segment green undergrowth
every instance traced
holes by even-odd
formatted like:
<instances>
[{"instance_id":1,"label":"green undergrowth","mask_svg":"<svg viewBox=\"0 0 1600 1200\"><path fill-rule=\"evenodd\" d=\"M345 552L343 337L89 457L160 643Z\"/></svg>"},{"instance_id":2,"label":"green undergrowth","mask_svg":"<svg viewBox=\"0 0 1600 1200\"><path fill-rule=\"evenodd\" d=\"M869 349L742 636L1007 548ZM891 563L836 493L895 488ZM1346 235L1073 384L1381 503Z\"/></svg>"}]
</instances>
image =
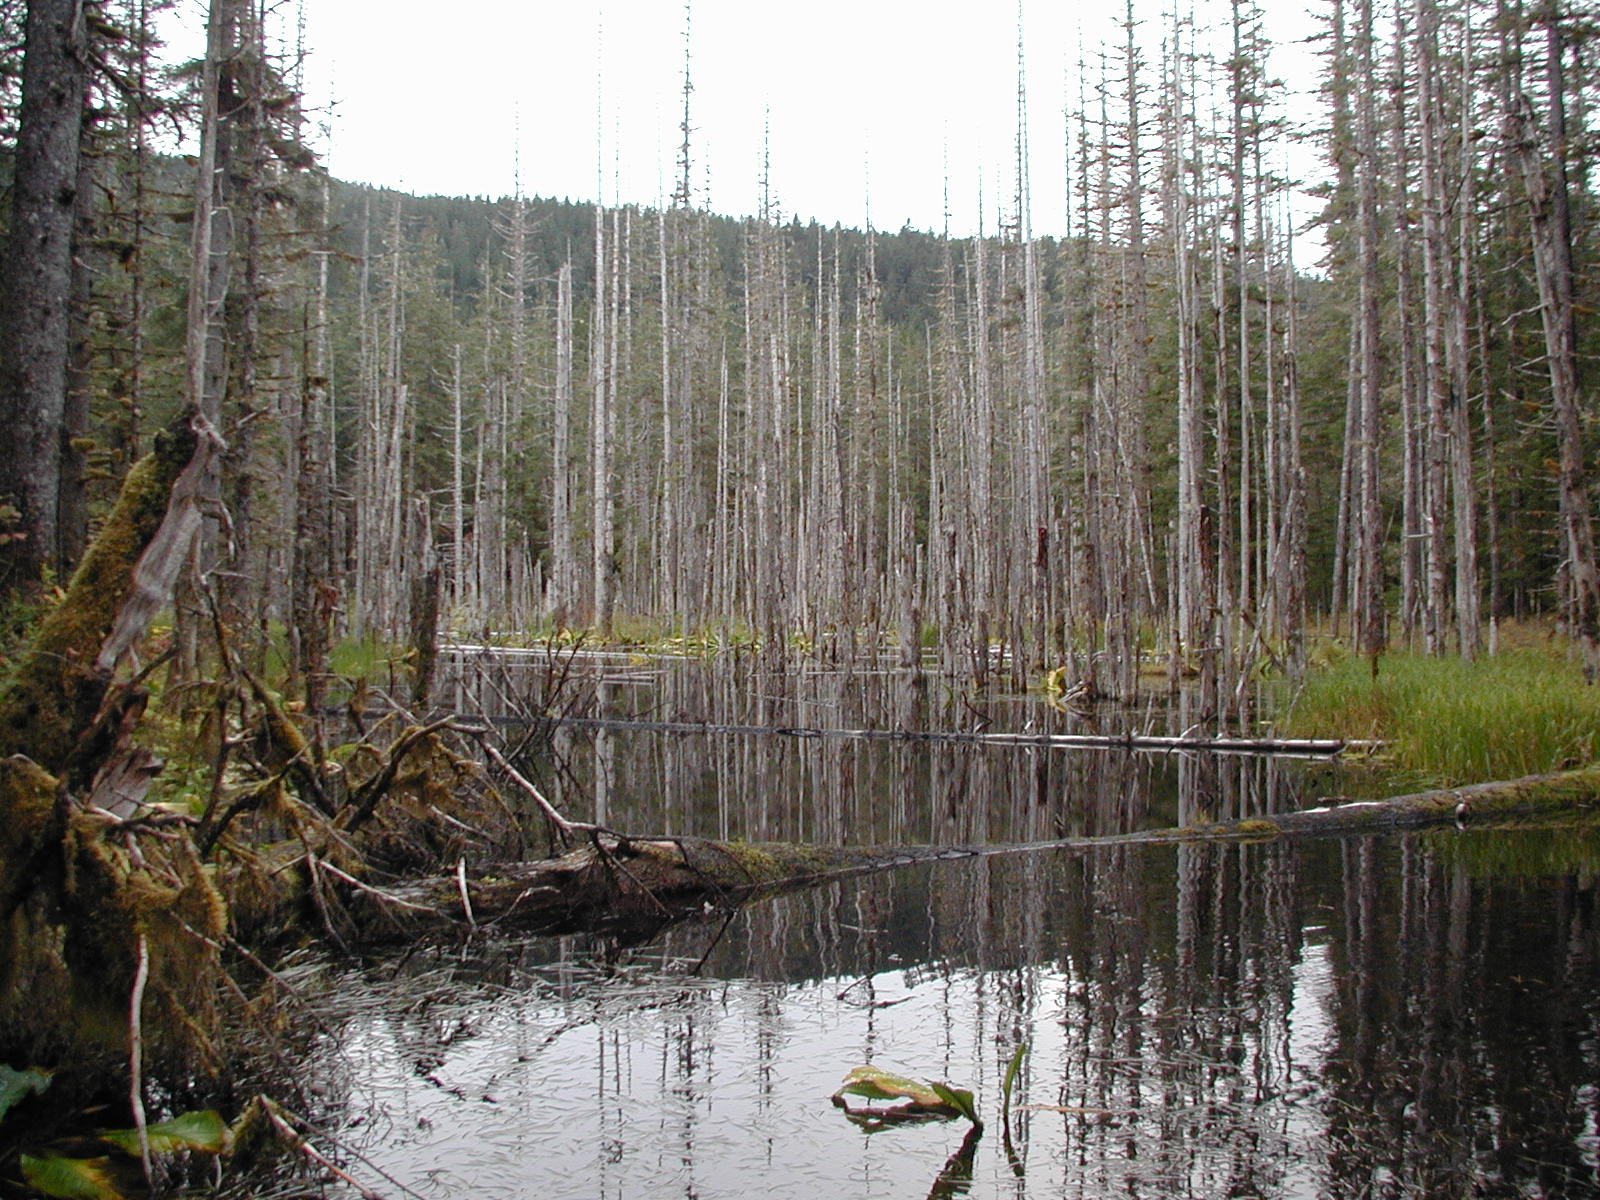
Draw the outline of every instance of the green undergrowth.
<instances>
[{"instance_id":1,"label":"green undergrowth","mask_svg":"<svg viewBox=\"0 0 1600 1200\"><path fill-rule=\"evenodd\" d=\"M690 657L712 657L722 652L752 649L760 647L761 639L745 625L720 622L685 631L654 619L618 616L608 634L593 627L540 624L524 630L485 633L460 627L442 634L442 640L516 649L545 646L557 653L578 647L599 652L607 650L652 655L670 655Z\"/></svg>"},{"instance_id":2,"label":"green undergrowth","mask_svg":"<svg viewBox=\"0 0 1600 1200\"><path fill-rule=\"evenodd\" d=\"M1411 653L1383 656L1375 679L1369 660L1352 656L1312 673L1281 727L1288 736L1331 736L1383 742L1385 758L1395 767L1441 785L1483 782L1577 767L1595 762L1600 736L1600 688L1586 686L1579 666L1555 648L1519 648L1471 662L1451 657L1431 658Z\"/></svg>"}]
</instances>

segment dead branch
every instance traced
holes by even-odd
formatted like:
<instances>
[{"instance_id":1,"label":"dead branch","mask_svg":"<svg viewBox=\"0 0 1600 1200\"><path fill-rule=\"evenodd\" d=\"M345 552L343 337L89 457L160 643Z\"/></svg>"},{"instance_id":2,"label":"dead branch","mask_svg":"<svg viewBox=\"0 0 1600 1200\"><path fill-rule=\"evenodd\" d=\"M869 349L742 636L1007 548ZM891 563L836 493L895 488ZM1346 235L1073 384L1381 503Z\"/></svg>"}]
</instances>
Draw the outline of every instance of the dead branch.
<instances>
[{"instance_id":1,"label":"dead branch","mask_svg":"<svg viewBox=\"0 0 1600 1200\"><path fill-rule=\"evenodd\" d=\"M149 950L147 937L141 933L138 938L136 971L129 1006L129 1037L130 1101L139 1144L141 1161L146 1185L153 1186L152 1161L147 1121L143 1098L143 1039L142 1016L144 994L149 974Z\"/></svg>"},{"instance_id":2,"label":"dead branch","mask_svg":"<svg viewBox=\"0 0 1600 1200\"><path fill-rule=\"evenodd\" d=\"M342 823L347 832L355 832L370 819L393 783L404 760L420 742L455 724L452 718L445 718L423 725L409 727L391 747L387 759L381 768L359 786L351 800L349 818Z\"/></svg>"},{"instance_id":3,"label":"dead branch","mask_svg":"<svg viewBox=\"0 0 1600 1200\"><path fill-rule=\"evenodd\" d=\"M526 794L533 800L547 818L563 835L570 836L576 833L595 833L599 827L590 824L571 821L563 816L532 782L522 775L488 739L480 734L479 741L488 757Z\"/></svg>"},{"instance_id":4,"label":"dead branch","mask_svg":"<svg viewBox=\"0 0 1600 1200\"><path fill-rule=\"evenodd\" d=\"M319 868L331 874L357 889L386 903L415 911L428 912L433 911L425 905L415 904L362 881L325 860L316 859Z\"/></svg>"}]
</instances>

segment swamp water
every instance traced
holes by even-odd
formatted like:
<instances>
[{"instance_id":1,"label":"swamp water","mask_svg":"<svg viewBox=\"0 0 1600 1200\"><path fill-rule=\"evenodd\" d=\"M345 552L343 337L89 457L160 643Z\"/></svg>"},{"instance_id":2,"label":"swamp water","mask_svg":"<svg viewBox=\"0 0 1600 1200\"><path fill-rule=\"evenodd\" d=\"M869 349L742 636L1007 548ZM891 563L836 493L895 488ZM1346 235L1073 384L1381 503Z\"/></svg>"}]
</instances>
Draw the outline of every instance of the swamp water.
<instances>
[{"instance_id":1,"label":"swamp water","mask_svg":"<svg viewBox=\"0 0 1600 1200\"><path fill-rule=\"evenodd\" d=\"M400 1194L375 1169L424 1197L1065 1196L1193 1197L1568 1196L1600 1194L1600 928L1594 883L1600 843L1592 832L1466 830L1380 838L1221 845L1097 846L944 862L843 881L676 927L632 948L588 936L438 947L348 973L336 983L344 1013L301 1071L327 1100L320 1121L351 1151L351 1172L384 1195ZM568 815L635 832L853 843L997 843L1114 832L1304 804L1343 785L1329 766L1213 754L1149 754L819 735L663 732L605 723L558 728L544 775ZM834 673L786 681L612 665L594 676L574 715L811 729L1056 728L1069 719L1034 700L975 711L894 673ZM849 1070L865 1064L972 1089L986 1126L976 1135L965 1120L869 1128L829 1102ZM1028 1047L1004 1120L1001 1081L1019 1045ZM1142 733L1156 716L1123 713Z\"/></svg>"}]
</instances>

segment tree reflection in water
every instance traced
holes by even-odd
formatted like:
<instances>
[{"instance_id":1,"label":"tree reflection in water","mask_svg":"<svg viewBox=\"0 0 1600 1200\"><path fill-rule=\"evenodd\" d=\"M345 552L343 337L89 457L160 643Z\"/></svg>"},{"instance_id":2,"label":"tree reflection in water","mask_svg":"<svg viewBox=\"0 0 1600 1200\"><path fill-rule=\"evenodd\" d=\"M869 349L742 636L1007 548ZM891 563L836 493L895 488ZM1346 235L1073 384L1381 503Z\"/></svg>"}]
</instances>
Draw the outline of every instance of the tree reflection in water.
<instances>
[{"instance_id":1,"label":"tree reflection in water","mask_svg":"<svg viewBox=\"0 0 1600 1200\"><path fill-rule=\"evenodd\" d=\"M1578 1195L1600 1189L1600 973L1594 891L1595 835L1451 830L1425 836L1261 844L1097 848L943 863L795 893L628 950L579 937L413 955L403 970L418 977L398 998L392 964L341 979L344 1036L311 1059L338 1099L325 1116L346 1140L425 1195L741 1196L857 1195L1323 1197ZM562 733L564 804L576 813L601 756L611 823L638 831L855 842L1019 841L1269 810L1317 787L1293 766L1252 760L724 734L669 735ZM638 707L665 718L784 723L822 704L847 722L909 728L946 716L928 692L840 677L814 680L802 698L764 699L701 677L652 686ZM867 1062L972 1088L991 1127L1000 1129L1000 1081L1018 1044L1028 1044L1008 1133L958 1148L962 1122L861 1134L827 1100L849 1069Z\"/></svg>"}]
</instances>

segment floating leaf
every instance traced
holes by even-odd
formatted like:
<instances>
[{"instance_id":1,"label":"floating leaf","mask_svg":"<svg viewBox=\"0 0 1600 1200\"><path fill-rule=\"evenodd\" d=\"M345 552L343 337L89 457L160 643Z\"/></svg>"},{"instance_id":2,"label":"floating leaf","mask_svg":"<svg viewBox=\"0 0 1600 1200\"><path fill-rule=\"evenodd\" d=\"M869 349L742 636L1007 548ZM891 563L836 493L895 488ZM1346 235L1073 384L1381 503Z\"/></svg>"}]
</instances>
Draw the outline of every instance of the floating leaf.
<instances>
[{"instance_id":1,"label":"floating leaf","mask_svg":"<svg viewBox=\"0 0 1600 1200\"><path fill-rule=\"evenodd\" d=\"M30 1094L42 1093L49 1087L52 1078L50 1073L36 1069L18 1070L0 1063L0 1120L2 1120L12 1107Z\"/></svg>"},{"instance_id":2,"label":"floating leaf","mask_svg":"<svg viewBox=\"0 0 1600 1200\"><path fill-rule=\"evenodd\" d=\"M861 1066L850 1071L843 1084L834 1095L836 1099L845 1095L858 1095L868 1099L881 1100L910 1099L913 1103L935 1109L945 1103L934 1088L927 1084L871 1066Z\"/></svg>"},{"instance_id":3,"label":"floating leaf","mask_svg":"<svg viewBox=\"0 0 1600 1200\"><path fill-rule=\"evenodd\" d=\"M923 1082L870 1066L862 1066L852 1070L832 1098L835 1104L848 1109L843 1098L847 1095L860 1096L870 1100L907 1100L911 1103L898 1109L880 1110L858 1115L892 1119L897 1113L944 1117L965 1116L975 1125L981 1126L972 1092L941 1082Z\"/></svg>"},{"instance_id":4,"label":"floating leaf","mask_svg":"<svg viewBox=\"0 0 1600 1200\"><path fill-rule=\"evenodd\" d=\"M166 1154L188 1150L220 1155L228 1148L229 1132L221 1116L212 1109L186 1113L170 1120L146 1127L151 1153ZM141 1152L137 1130L115 1130L100 1135L107 1141L136 1156Z\"/></svg>"},{"instance_id":5,"label":"floating leaf","mask_svg":"<svg viewBox=\"0 0 1600 1200\"><path fill-rule=\"evenodd\" d=\"M113 1180L108 1158L78 1159L54 1155L32 1156L24 1153L20 1156L24 1178L33 1189L59 1200L127 1200Z\"/></svg>"}]
</instances>

